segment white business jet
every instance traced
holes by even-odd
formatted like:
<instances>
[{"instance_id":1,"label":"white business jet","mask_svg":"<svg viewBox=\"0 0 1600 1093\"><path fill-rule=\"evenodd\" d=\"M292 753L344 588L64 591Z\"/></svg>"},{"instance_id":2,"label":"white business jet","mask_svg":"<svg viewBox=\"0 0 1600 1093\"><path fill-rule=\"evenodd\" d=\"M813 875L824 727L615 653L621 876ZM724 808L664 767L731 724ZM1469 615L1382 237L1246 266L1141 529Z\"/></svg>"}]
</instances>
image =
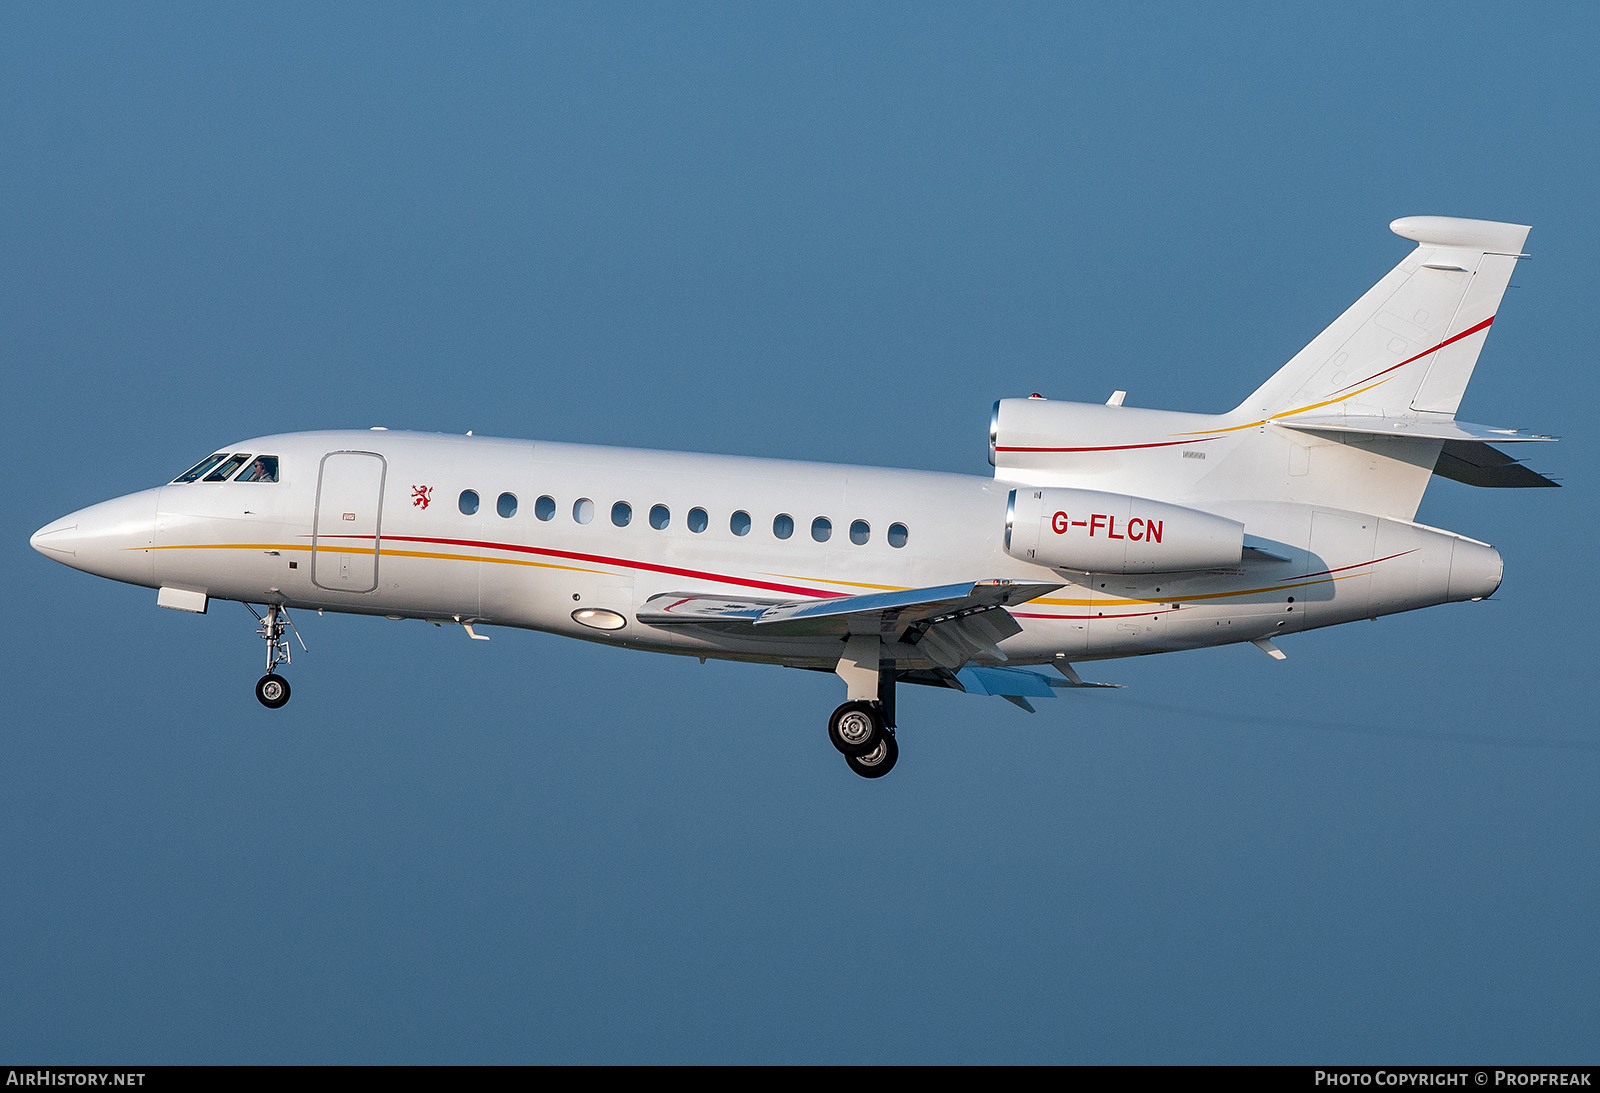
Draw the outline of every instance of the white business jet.
<instances>
[{"instance_id":1,"label":"white business jet","mask_svg":"<svg viewBox=\"0 0 1600 1093\"><path fill-rule=\"evenodd\" d=\"M1125 407L1120 390L1104 405L1017 398L995 403L989 437L992 477L379 430L270 435L229 444L164 485L85 508L39 529L30 543L47 557L100 576L158 589L159 606L203 613L212 599L243 601L258 617L267 659L256 697L271 709L286 703L291 607L418 619L459 626L473 638L484 625L521 627L658 652L785 665L838 674L847 697L829 718L829 738L857 774L877 778L896 764L895 685L916 683L1002 697L1024 708L1062 688L1087 687L1072 663L1249 641L1279 659L1275 639L1293 632L1492 594L1502 579L1502 556L1488 544L1412 522L1431 475L1491 488L1555 485L1491 445L1554 439L1456 421L1455 415L1529 227L1446 217L1406 217L1390 227L1418 246L1328 328L1231 412L1207 415Z\"/></svg>"}]
</instances>

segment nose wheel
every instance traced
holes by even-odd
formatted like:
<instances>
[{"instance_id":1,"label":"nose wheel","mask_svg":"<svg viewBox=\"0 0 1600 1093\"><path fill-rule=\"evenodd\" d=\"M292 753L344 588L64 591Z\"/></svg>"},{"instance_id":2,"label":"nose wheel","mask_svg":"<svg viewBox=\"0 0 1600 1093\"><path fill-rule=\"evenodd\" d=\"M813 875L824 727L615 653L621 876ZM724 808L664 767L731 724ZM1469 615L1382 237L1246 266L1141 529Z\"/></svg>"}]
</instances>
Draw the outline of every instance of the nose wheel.
<instances>
[{"instance_id":1,"label":"nose wheel","mask_svg":"<svg viewBox=\"0 0 1600 1093\"><path fill-rule=\"evenodd\" d=\"M268 709L278 709L288 702L291 691L288 681L276 673L278 665L291 663L291 649L285 631L293 630L304 651L305 646L285 607L280 604L268 604L265 616L258 612L248 602L247 607L258 621L257 635L266 642L266 674L258 680L255 690L258 701Z\"/></svg>"},{"instance_id":2,"label":"nose wheel","mask_svg":"<svg viewBox=\"0 0 1600 1093\"><path fill-rule=\"evenodd\" d=\"M286 704L290 696L290 686L287 680L275 674L270 673L260 678L256 685L256 697L267 708L276 709Z\"/></svg>"}]
</instances>

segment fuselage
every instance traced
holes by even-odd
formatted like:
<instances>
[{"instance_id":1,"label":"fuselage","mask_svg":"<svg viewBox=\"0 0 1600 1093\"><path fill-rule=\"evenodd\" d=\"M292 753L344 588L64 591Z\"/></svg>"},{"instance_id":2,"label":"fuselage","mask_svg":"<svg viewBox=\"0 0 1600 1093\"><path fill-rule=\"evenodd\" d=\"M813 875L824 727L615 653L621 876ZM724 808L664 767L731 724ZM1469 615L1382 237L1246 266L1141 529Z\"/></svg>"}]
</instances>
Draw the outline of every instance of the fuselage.
<instances>
[{"instance_id":1,"label":"fuselage","mask_svg":"<svg viewBox=\"0 0 1600 1093\"><path fill-rule=\"evenodd\" d=\"M42 528L31 541L45 555L101 576L199 597L456 623L522 627L654 651L829 668L839 661L839 640L644 624L636 616L644 601L673 592L777 601L853 596L995 578L1062 585L1055 592L1009 610L1022 628L999 646L1009 664L1116 657L1247 641L1445 602L1486 597L1499 585L1502 559L1487 544L1401 520L1284 501L1212 500L1196 507L1244 524L1248 545L1238 566L1182 573L1086 574L1035 564L1007 553L1005 535L1010 481L954 474L380 430L283 434L240 441L219 454L275 461L271 478L240 480L248 471L202 474L83 509Z\"/></svg>"}]
</instances>

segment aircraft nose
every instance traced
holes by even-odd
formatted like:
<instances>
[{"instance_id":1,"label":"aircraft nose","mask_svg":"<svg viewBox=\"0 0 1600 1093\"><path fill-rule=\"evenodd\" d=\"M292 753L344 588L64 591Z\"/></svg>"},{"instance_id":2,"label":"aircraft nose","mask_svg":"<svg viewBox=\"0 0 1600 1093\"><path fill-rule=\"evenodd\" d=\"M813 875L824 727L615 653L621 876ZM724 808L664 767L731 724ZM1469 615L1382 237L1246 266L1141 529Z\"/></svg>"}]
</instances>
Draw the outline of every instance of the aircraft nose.
<instances>
[{"instance_id":1,"label":"aircraft nose","mask_svg":"<svg viewBox=\"0 0 1600 1093\"><path fill-rule=\"evenodd\" d=\"M30 538L30 546L45 556L63 560L75 556L78 539L78 525L75 513L52 522L39 529Z\"/></svg>"},{"instance_id":2,"label":"aircraft nose","mask_svg":"<svg viewBox=\"0 0 1600 1093\"><path fill-rule=\"evenodd\" d=\"M1501 554L1490 545L1463 538L1454 544L1451 560L1449 583L1449 595L1452 600L1477 600L1489 597L1498 589L1503 577L1504 566Z\"/></svg>"},{"instance_id":3,"label":"aircraft nose","mask_svg":"<svg viewBox=\"0 0 1600 1093\"><path fill-rule=\"evenodd\" d=\"M30 545L41 554L68 566L113 579L150 585L153 574L152 546L156 522L158 490L146 490L93 505L69 514L42 527L30 537Z\"/></svg>"}]
</instances>

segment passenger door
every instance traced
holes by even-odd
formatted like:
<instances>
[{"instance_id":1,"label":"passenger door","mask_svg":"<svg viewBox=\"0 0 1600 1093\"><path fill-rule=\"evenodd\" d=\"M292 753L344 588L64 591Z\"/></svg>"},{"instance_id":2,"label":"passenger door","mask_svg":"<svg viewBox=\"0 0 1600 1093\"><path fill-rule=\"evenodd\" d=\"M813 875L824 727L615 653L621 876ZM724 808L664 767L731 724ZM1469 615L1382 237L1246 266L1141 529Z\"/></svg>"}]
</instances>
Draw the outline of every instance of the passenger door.
<instances>
[{"instance_id":1,"label":"passenger door","mask_svg":"<svg viewBox=\"0 0 1600 1093\"><path fill-rule=\"evenodd\" d=\"M339 451L325 455L320 466L312 544L312 583L326 590L362 593L376 590L378 558L381 537L381 503L387 464L382 456L371 452Z\"/></svg>"}]
</instances>

